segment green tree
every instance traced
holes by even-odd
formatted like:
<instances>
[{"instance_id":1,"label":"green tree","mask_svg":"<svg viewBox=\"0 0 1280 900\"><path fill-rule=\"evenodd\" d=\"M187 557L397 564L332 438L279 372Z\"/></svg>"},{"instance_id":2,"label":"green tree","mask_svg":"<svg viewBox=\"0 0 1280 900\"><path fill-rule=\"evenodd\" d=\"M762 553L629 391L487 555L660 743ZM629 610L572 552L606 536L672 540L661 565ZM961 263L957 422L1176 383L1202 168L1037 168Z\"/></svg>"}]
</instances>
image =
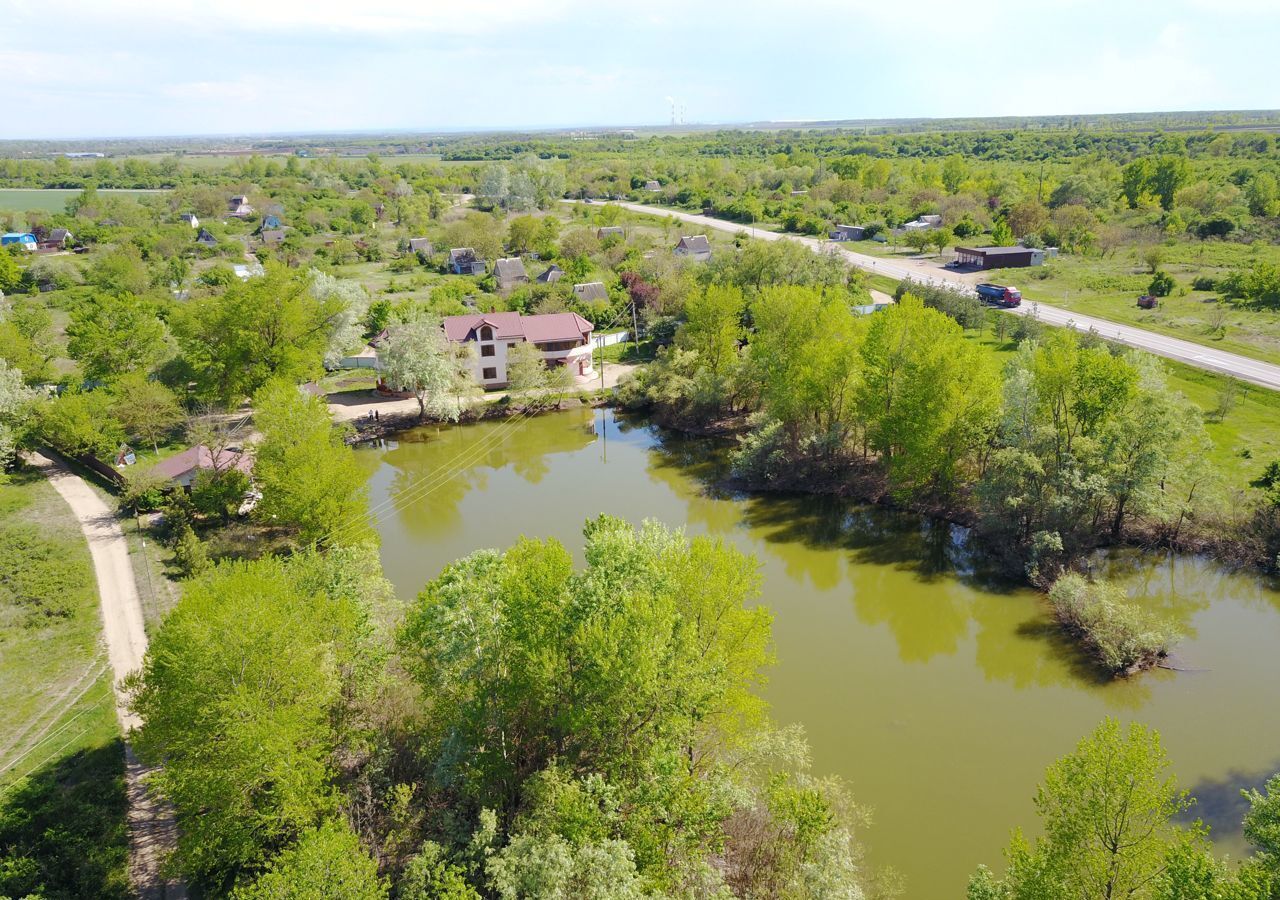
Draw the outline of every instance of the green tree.
<instances>
[{"instance_id":1,"label":"green tree","mask_svg":"<svg viewBox=\"0 0 1280 900\"><path fill-rule=\"evenodd\" d=\"M755 563L721 542L702 537L688 541L652 522L638 532L620 520L602 517L587 524L587 571L576 577L568 552L557 542L524 541L502 554L483 550L455 563L425 588L407 617L399 639L405 664L431 700L438 738L452 746L449 775L478 806L494 806L507 821L520 806L525 780L557 759L570 768L584 763L607 778L642 778L670 765L687 774L695 755L740 738L744 725L760 722L764 709L752 691L770 657L770 614L762 607L744 605L759 589Z\"/></svg>"},{"instance_id":2,"label":"green tree","mask_svg":"<svg viewBox=\"0 0 1280 900\"><path fill-rule=\"evenodd\" d=\"M210 469L201 469L192 485L191 496L192 505L198 512L225 522L239 509L250 486L249 477L237 468L230 468L219 471Z\"/></svg>"},{"instance_id":3,"label":"green tree","mask_svg":"<svg viewBox=\"0 0 1280 900\"><path fill-rule=\"evenodd\" d=\"M379 362L386 382L394 389L410 391L418 401L420 417L425 417L429 413L436 417L456 421L462 410L461 398L474 389L474 381L470 372L472 360L448 341L438 320L429 316L424 316L394 328L378 351Z\"/></svg>"},{"instance_id":4,"label":"green tree","mask_svg":"<svg viewBox=\"0 0 1280 900\"><path fill-rule=\"evenodd\" d=\"M1154 898L1172 852L1186 841L1173 820L1189 808L1192 802L1168 773L1169 763L1158 734L1135 722L1124 731L1116 720L1107 719L1071 753L1050 767L1034 801L1045 835L1032 844L1016 831L1008 852L1009 870L1004 886L1010 898Z\"/></svg>"},{"instance_id":5,"label":"green tree","mask_svg":"<svg viewBox=\"0 0 1280 900\"><path fill-rule=\"evenodd\" d=\"M1156 271L1153 276L1148 289L1151 294L1158 297L1166 297L1170 295L1176 287L1176 282L1172 276L1168 273L1163 271Z\"/></svg>"},{"instance_id":6,"label":"green tree","mask_svg":"<svg viewBox=\"0 0 1280 900\"><path fill-rule=\"evenodd\" d=\"M269 869L250 884L236 889L232 894L233 900L385 900L388 895L387 885L379 878L376 863L361 846L357 837L346 823L338 819L331 819L301 834L297 844L282 852L272 860Z\"/></svg>"},{"instance_id":7,"label":"green tree","mask_svg":"<svg viewBox=\"0 0 1280 900\"><path fill-rule=\"evenodd\" d=\"M676 345L695 351L714 376L725 373L737 358L738 344L743 335L742 318L745 308L745 300L740 290L732 286L713 285L692 295L686 300L685 309L686 321L676 333Z\"/></svg>"},{"instance_id":8,"label":"green tree","mask_svg":"<svg viewBox=\"0 0 1280 900\"><path fill-rule=\"evenodd\" d=\"M0 485L7 477L7 471L14 459L17 445L24 435L29 424L29 409L36 396L24 383L21 371L10 367L5 360L0 359Z\"/></svg>"},{"instance_id":9,"label":"green tree","mask_svg":"<svg viewBox=\"0 0 1280 900\"><path fill-rule=\"evenodd\" d=\"M1246 198L1251 214L1258 216L1265 216L1272 217L1280 215L1280 191L1275 176L1267 172L1262 172L1254 176L1250 181L1246 189Z\"/></svg>"},{"instance_id":10,"label":"green tree","mask_svg":"<svg viewBox=\"0 0 1280 900\"><path fill-rule=\"evenodd\" d=\"M327 407L321 399L305 395L286 382L272 381L254 396L255 421L264 438L255 449L254 477L264 496L254 510L259 519L297 528L299 540L305 543L322 540L332 544L354 544L372 539L373 533L366 516L367 492L364 475L338 429L333 426Z\"/></svg>"},{"instance_id":11,"label":"green tree","mask_svg":"<svg viewBox=\"0 0 1280 900\"><path fill-rule=\"evenodd\" d=\"M197 886L218 893L264 869L273 854L302 839L302 851L282 859L281 865L300 866L332 844L309 831L337 811L330 758L342 740L336 729L341 704L356 693L357 663L371 650L365 645L368 617L357 586L342 585L376 566L376 554L358 559L339 554L332 559L307 554L287 562L276 558L219 564L187 585L180 600L153 637L140 675L132 677L133 707L144 722L134 743L142 758L159 766L152 782L175 807L180 828L174 862Z\"/></svg>"},{"instance_id":12,"label":"green tree","mask_svg":"<svg viewBox=\"0 0 1280 900\"><path fill-rule=\"evenodd\" d=\"M758 384L764 413L781 423L793 450L814 439L824 455L842 452L857 431L856 392L863 376L863 363L860 352L870 320L856 315L842 296L806 287L767 288L751 306L756 330L750 345L751 378Z\"/></svg>"},{"instance_id":13,"label":"green tree","mask_svg":"<svg viewBox=\"0 0 1280 900\"><path fill-rule=\"evenodd\" d=\"M112 402L111 407L115 418L119 420L129 438L151 444L154 451L158 452L158 442L171 434L184 418L184 414L175 394L165 386L148 378L143 372L139 371L120 376L111 386Z\"/></svg>"},{"instance_id":14,"label":"green tree","mask_svg":"<svg viewBox=\"0 0 1280 900\"><path fill-rule=\"evenodd\" d=\"M1121 185L1122 193L1130 209L1136 209L1142 199L1148 192L1151 184L1152 174L1152 167L1150 161L1147 157L1139 157L1124 167L1121 173Z\"/></svg>"},{"instance_id":15,"label":"green tree","mask_svg":"<svg viewBox=\"0 0 1280 900\"><path fill-rule=\"evenodd\" d=\"M19 289L22 274L13 255L6 248L0 251L0 293L13 293Z\"/></svg>"},{"instance_id":16,"label":"green tree","mask_svg":"<svg viewBox=\"0 0 1280 900\"><path fill-rule=\"evenodd\" d=\"M347 308L337 296L318 301L312 292L313 278L308 274L268 263L265 275L232 285L222 294L199 299L180 309L172 322L184 359L194 373L202 394L232 404L251 394L275 376L300 383L322 372L322 361L335 326Z\"/></svg>"},{"instance_id":17,"label":"green tree","mask_svg":"<svg viewBox=\"0 0 1280 900\"><path fill-rule=\"evenodd\" d=\"M1012 246L1017 242L1013 231L1008 222L1003 219L996 221L992 227L991 236L991 244L994 246Z\"/></svg>"},{"instance_id":18,"label":"green tree","mask_svg":"<svg viewBox=\"0 0 1280 900\"><path fill-rule=\"evenodd\" d=\"M132 372L151 372L169 353L167 329L149 305L128 294L106 294L98 297L95 302L83 304L73 311L67 329L69 354L80 363L85 378L107 380Z\"/></svg>"},{"instance_id":19,"label":"green tree","mask_svg":"<svg viewBox=\"0 0 1280 900\"><path fill-rule=\"evenodd\" d=\"M1269 870L1277 885L1280 885L1280 775L1275 775L1268 780L1263 790L1248 790L1243 793L1251 806L1244 820L1244 835L1258 849L1260 862Z\"/></svg>"},{"instance_id":20,"label":"green tree","mask_svg":"<svg viewBox=\"0 0 1280 900\"><path fill-rule=\"evenodd\" d=\"M35 430L42 439L61 452L72 456L89 455L108 461L113 459L118 448L125 440L124 429L112 414L110 397L107 391L76 391L72 390L36 408Z\"/></svg>"},{"instance_id":21,"label":"green tree","mask_svg":"<svg viewBox=\"0 0 1280 900\"><path fill-rule=\"evenodd\" d=\"M882 455L897 486L907 491L922 488L951 490L962 467L988 440L997 423L999 411L999 377L989 356L964 337L963 328L944 313L925 307L919 299L907 293L896 305L874 315L862 347L863 381L858 399L871 447Z\"/></svg>"},{"instance_id":22,"label":"green tree","mask_svg":"<svg viewBox=\"0 0 1280 900\"><path fill-rule=\"evenodd\" d=\"M1149 189L1159 200L1161 208L1166 211L1172 211L1176 192L1190 179L1190 167L1186 157L1175 154L1163 154L1156 161L1152 168L1149 183Z\"/></svg>"},{"instance_id":23,"label":"green tree","mask_svg":"<svg viewBox=\"0 0 1280 900\"><path fill-rule=\"evenodd\" d=\"M145 293L152 287L152 276L136 245L125 244L97 257L84 273L88 283L109 294L138 296Z\"/></svg>"}]
</instances>

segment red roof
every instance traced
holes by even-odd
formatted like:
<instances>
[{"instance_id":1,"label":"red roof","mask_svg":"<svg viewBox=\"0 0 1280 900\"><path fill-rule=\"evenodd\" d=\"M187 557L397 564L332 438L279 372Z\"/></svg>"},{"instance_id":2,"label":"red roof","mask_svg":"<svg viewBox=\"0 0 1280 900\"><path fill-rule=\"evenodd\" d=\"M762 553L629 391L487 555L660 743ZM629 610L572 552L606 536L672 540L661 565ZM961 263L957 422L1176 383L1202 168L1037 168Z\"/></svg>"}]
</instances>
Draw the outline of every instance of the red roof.
<instances>
[{"instance_id":1,"label":"red roof","mask_svg":"<svg viewBox=\"0 0 1280 900\"><path fill-rule=\"evenodd\" d=\"M494 340L522 339L536 343L587 339L595 327L577 313L567 312L524 316L514 311L444 317L442 323L449 341L460 342L476 339L476 335L481 327L488 325L494 329Z\"/></svg>"},{"instance_id":2,"label":"red roof","mask_svg":"<svg viewBox=\"0 0 1280 900\"><path fill-rule=\"evenodd\" d=\"M216 469L223 470L233 467L247 474L252 471L252 459L243 452L225 449L219 452L216 465L213 454L206 445L198 445L156 464L151 472L170 479L175 479L195 469Z\"/></svg>"}]
</instances>

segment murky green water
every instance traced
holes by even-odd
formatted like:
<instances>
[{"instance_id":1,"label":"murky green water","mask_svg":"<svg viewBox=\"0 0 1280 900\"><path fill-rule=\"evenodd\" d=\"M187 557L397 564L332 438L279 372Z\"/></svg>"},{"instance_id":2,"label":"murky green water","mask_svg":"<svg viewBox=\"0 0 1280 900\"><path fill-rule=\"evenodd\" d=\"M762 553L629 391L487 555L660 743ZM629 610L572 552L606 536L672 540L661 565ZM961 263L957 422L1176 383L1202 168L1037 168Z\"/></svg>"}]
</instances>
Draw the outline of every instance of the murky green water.
<instances>
[{"instance_id":1,"label":"murky green water","mask_svg":"<svg viewBox=\"0 0 1280 900\"><path fill-rule=\"evenodd\" d=\"M481 547L505 547L521 535L553 536L580 552L582 522L599 512L686 525L691 533L719 534L762 561L765 602L773 609L778 660L767 691L777 721L805 724L817 771L841 774L858 800L874 808L874 826L864 834L873 861L902 871L912 898L962 897L967 876L980 861L998 867L1012 825L1033 825L1031 795L1044 769L1107 715L1141 719L1161 730L1183 784L1193 789L1223 848L1239 854L1240 789L1280 769L1280 595L1253 577L1227 573L1197 558L1128 557L1111 564L1148 602L1181 621L1190 633L1178 656L1196 672L1156 671L1125 682L1100 684L1050 627L1036 595L976 576L960 535L945 526L822 498L718 497L707 492L720 464L708 444L616 419L610 411L578 410L524 421L419 430L388 446L359 451L369 469L387 573L403 596L412 596L448 562Z\"/></svg>"}]
</instances>

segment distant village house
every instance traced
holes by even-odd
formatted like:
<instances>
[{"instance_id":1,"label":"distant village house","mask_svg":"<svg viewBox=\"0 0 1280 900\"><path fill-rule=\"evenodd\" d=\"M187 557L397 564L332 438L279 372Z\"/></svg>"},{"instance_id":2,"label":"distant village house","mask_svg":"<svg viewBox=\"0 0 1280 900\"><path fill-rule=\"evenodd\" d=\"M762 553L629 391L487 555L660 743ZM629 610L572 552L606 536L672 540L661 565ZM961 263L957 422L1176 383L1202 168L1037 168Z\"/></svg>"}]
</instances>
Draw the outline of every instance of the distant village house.
<instances>
[{"instance_id":1,"label":"distant village house","mask_svg":"<svg viewBox=\"0 0 1280 900\"><path fill-rule=\"evenodd\" d=\"M595 281L597 282L581 283L573 285L573 291L575 299L586 302L598 300L609 301L608 292L603 282Z\"/></svg>"},{"instance_id":2,"label":"distant village house","mask_svg":"<svg viewBox=\"0 0 1280 900\"><path fill-rule=\"evenodd\" d=\"M691 258L697 261L708 261L712 255L712 251L707 235L694 235L692 236L682 236L673 251L674 255Z\"/></svg>"},{"instance_id":3,"label":"distant village house","mask_svg":"<svg viewBox=\"0 0 1280 900\"><path fill-rule=\"evenodd\" d=\"M519 257L497 259L494 265L495 282L499 291L509 291L519 285L529 283L529 278L523 263Z\"/></svg>"},{"instance_id":4,"label":"distant village house","mask_svg":"<svg viewBox=\"0 0 1280 900\"><path fill-rule=\"evenodd\" d=\"M835 241L859 241L865 239L865 227L854 225L836 225L828 234L830 240Z\"/></svg>"},{"instance_id":5,"label":"distant village house","mask_svg":"<svg viewBox=\"0 0 1280 900\"><path fill-rule=\"evenodd\" d=\"M486 261L477 256L473 248L454 248L449 251L449 269L453 274L462 275L483 275L487 270Z\"/></svg>"},{"instance_id":6,"label":"distant village house","mask_svg":"<svg viewBox=\"0 0 1280 900\"><path fill-rule=\"evenodd\" d=\"M33 233L25 232L8 232L0 236L0 246L18 245L23 249L29 251L36 251L38 243L36 237Z\"/></svg>"},{"instance_id":7,"label":"distant village house","mask_svg":"<svg viewBox=\"0 0 1280 900\"><path fill-rule=\"evenodd\" d=\"M45 251L59 251L67 249L73 241L73 236L67 228L54 228L41 236L38 242L38 249Z\"/></svg>"}]
</instances>

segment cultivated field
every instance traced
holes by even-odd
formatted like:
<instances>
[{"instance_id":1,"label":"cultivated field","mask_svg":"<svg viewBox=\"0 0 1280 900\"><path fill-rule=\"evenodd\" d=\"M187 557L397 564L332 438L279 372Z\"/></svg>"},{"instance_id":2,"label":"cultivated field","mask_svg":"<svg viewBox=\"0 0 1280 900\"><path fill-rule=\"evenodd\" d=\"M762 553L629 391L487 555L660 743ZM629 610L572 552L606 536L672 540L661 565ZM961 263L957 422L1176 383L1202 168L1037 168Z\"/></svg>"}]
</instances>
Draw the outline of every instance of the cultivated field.
<instances>
[{"instance_id":1,"label":"cultivated field","mask_svg":"<svg viewBox=\"0 0 1280 900\"><path fill-rule=\"evenodd\" d=\"M64 213L66 201L82 193L77 189L0 189L0 212L13 212L40 211L54 213ZM133 196L140 196L165 192L158 190L126 190L102 189L98 193Z\"/></svg>"}]
</instances>

